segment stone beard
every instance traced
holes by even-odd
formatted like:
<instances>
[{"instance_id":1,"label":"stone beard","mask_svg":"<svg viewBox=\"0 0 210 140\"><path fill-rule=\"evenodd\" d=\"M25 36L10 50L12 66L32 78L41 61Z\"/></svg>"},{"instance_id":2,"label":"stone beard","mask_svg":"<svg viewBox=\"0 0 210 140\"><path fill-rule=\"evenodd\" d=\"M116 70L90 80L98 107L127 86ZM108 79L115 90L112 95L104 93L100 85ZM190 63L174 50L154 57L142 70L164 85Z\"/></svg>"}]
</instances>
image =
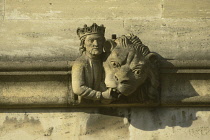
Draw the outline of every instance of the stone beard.
<instances>
[{"instance_id":1,"label":"stone beard","mask_svg":"<svg viewBox=\"0 0 210 140\"><path fill-rule=\"evenodd\" d=\"M96 57L102 54L103 50L103 46L104 40L105 40L103 36L97 34L93 34L91 35L87 35L84 40L84 47L86 50L87 55L89 55L91 57Z\"/></svg>"}]
</instances>

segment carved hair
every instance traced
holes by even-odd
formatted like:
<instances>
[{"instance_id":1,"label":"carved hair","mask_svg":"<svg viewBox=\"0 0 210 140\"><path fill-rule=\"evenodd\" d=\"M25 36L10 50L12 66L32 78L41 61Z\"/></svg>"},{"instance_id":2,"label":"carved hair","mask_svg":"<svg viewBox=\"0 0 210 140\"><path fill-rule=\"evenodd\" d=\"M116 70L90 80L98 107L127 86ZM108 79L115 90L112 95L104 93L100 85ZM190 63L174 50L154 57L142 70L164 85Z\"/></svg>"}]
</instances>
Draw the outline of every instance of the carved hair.
<instances>
[{"instance_id":1,"label":"carved hair","mask_svg":"<svg viewBox=\"0 0 210 140\"><path fill-rule=\"evenodd\" d=\"M87 36L85 36L80 39L81 40L80 45L80 46L79 50L81 55L83 54L84 51L85 53L86 49L84 46L84 44L86 37Z\"/></svg>"},{"instance_id":2,"label":"carved hair","mask_svg":"<svg viewBox=\"0 0 210 140\"><path fill-rule=\"evenodd\" d=\"M128 35L130 36L126 36L124 35L118 38L117 39L120 47L121 46L127 48L132 48L136 50L137 52L143 56L145 56L150 53L150 51L148 47L143 44L142 43L140 39L136 36L132 34Z\"/></svg>"}]
</instances>

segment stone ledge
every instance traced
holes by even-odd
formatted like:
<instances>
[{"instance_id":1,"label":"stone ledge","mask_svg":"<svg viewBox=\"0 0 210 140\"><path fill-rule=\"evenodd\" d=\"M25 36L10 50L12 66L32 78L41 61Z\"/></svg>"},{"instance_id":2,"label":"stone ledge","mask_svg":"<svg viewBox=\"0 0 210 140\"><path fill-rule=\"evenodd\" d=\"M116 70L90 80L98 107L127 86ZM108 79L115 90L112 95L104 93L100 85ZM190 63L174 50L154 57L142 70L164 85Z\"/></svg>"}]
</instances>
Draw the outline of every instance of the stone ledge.
<instances>
[{"instance_id":1,"label":"stone ledge","mask_svg":"<svg viewBox=\"0 0 210 140\"><path fill-rule=\"evenodd\" d=\"M72 64L73 66L74 61L24 61L6 61L8 62L3 61L1 62L0 63L0 72L17 71L66 71L71 70ZM160 63L160 67L161 71L163 69L210 69L210 60L161 60Z\"/></svg>"},{"instance_id":2,"label":"stone ledge","mask_svg":"<svg viewBox=\"0 0 210 140\"><path fill-rule=\"evenodd\" d=\"M140 103L130 104L112 104L108 105L98 104L73 105L73 100L71 88L71 67L74 61L64 61L48 62L44 61L26 62L0 62L0 108L21 108L44 107L108 107L115 106L113 107L140 106L138 107L153 106L210 106L210 95L209 97L210 89L210 61L204 60L197 61L195 60L162 60L160 64L161 91L160 98L160 103L150 103L144 104Z\"/></svg>"}]
</instances>

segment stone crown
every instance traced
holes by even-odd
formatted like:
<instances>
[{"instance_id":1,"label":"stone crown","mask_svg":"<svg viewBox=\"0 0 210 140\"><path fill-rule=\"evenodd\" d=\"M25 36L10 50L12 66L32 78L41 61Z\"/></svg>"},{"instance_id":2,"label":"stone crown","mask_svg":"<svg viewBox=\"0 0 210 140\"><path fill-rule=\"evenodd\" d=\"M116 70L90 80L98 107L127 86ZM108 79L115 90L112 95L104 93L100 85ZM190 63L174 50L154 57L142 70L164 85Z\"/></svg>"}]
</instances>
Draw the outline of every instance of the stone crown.
<instances>
[{"instance_id":1,"label":"stone crown","mask_svg":"<svg viewBox=\"0 0 210 140\"><path fill-rule=\"evenodd\" d=\"M77 31L77 35L78 35L80 39L85 36L87 35L94 34L98 34L104 36L105 32L105 28L103 24L99 26L95 23L93 23L89 28L85 23L84 28L78 28Z\"/></svg>"}]
</instances>

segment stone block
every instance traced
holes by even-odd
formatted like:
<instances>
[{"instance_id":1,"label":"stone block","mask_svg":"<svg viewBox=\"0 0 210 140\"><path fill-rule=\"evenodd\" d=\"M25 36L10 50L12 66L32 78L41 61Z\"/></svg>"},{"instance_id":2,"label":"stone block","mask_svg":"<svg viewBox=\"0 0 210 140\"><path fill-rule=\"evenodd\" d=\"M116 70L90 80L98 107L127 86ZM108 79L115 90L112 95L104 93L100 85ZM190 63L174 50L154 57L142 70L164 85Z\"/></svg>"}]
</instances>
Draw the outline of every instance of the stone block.
<instances>
[{"instance_id":1,"label":"stone block","mask_svg":"<svg viewBox=\"0 0 210 140\"><path fill-rule=\"evenodd\" d=\"M15 75L11 76L7 75L1 75L0 78L0 106L3 107L5 106L10 107L41 107L39 106L45 107L53 106L56 107L63 106L67 107L68 93L68 78L67 76L57 75L29 75L21 76Z\"/></svg>"},{"instance_id":2,"label":"stone block","mask_svg":"<svg viewBox=\"0 0 210 140\"><path fill-rule=\"evenodd\" d=\"M85 109L79 108L81 109L70 109L72 110L64 109L48 109L46 110L40 109L10 110L1 110L0 115L0 140L10 139L11 140L16 140L18 139L27 140L38 139L36 140L49 139L56 140L60 139L65 140L73 139L96 140L100 139L101 140L109 139L112 140L125 140L129 138L129 131L128 129L129 125L122 116L116 114L121 112L119 111L115 111L111 109Z\"/></svg>"},{"instance_id":3,"label":"stone block","mask_svg":"<svg viewBox=\"0 0 210 140\"><path fill-rule=\"evenodd\" d=\"M161 0L152 0L148 1L140 0L139 1L133 0L105 0L107 1L101 0L82 0L78 1L72 0L65 0L61 1L53 0L49 1L45 0L35 0L37 1L29 0L7 0L6 13L6 19L88 19L117 19L128 18L151 17L161 17Z\"/></svg>"},{"instance_id":4,"label":"stone block","mask_svg":"<svg viewBox=\"0 0 210 140\"><path fill-rule=\"evenodd\" d=\"M182 73L177 74L173 74L169 73L171 74L162 74L161 77L161 82L162 80L161 87L161 104L164 105L197 105L195 106L204 105L209 105L210 103L210 77L209 73L204 74L194 73L190 74Z\"/></svg>"},{"instance_id":5,"label":"stone block","mask_svg":"<svg viewBox=\"0 0 210 140\"><path fill-rule=\"evenodd\" d=\"M164 0L163 9L163 18L210 18L210 1L208 0L198 0L200 1L194 0Z\"/></svg>"},{"instance_id":6,"label":"stone block","mask_svg":"<svg viewBox=\"0 0 210 140\"><path fill-rule=\"evenodd\" d=\"M143 43L149 47L151 51L155 52L159 54L163 57L167 59L182 59L189 60L198 59L210 60L210 30L208 30L210 27L210 20L187 19L146 19L142 20L125 20L125 29L127 33L133 33L140 37Z\"/></svg>"},{"instance_id":7,"label":"stone block","mask_svg":"<svg viewBox=\"0 0 210 140\"><path fill-rule=\"evenodd\" d=\"M13 20L8 20L0 22L0 39L1 37L0 44L1 50L0 55L1 61L11 60L15 61L22 60L20 61L35 60L46 60L50 61L59 60L72 60L76 58L79 54L79 48L80 42L78 37L76 31L78 27L83 27L84 24L92 25L93 21L100 25L103 24L106 28L106 38L111 38L111 34L116 33L123 34L125 33L123 27L123 21L117 20L68 20Z\"/></svg>"},{"instance_id":8,"label":"stone block","mask_svg":"<svg viewBox=\"0 0 210 140\"><path fill-rule=\"evenodd\" d=\"M130 139L134 140L139 139L150 140L154 139L159 140L184 140L188 139L193 140L209 140L210 135L209 118L210 112L209 108L202 107L204 108L144 108L116 109L107 108L93 109L86 109L82 108L78 109L28 109L16 109L10 110L6 109L0 111L0 140L15 140L19 139L23 140L38 139L36 140L49 139L55 140L59 139L66 140L72 139L91 140L108 140L106 139L115 140L126 140Z\"/></svg>"}]
</instances>

